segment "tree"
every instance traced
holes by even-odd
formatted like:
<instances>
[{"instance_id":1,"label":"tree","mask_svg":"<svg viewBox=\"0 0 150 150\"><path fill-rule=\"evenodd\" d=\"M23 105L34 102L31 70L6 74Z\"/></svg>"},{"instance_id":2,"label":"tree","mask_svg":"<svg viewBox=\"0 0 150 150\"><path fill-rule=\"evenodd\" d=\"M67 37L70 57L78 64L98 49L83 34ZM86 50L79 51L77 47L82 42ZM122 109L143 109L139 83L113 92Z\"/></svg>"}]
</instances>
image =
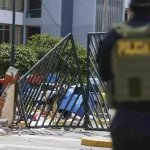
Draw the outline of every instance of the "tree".
<instances>
[{"instance_id":1,"label":"tree","mask_svg":"<svg viewBox=\"0 0 150 150\"><path fill-rule=\"evenodd\" d=\"M19 69L19 73L22 75L26 73L30 68L31 70L31 68L37 61L36 53L32 52L32 49L29 47L22 45L18 46L16 46L15 53L15 67Z\"/></svg>"},{"instance_id":2,"label":"tree","mask_svg":"<svg viewBox=\"0 0 150 150\"><path fill-rule=\"evenodd\" d=\"M63 39L61 38L55 38L49 35L45 34L38 34L30 37L30 38L28 41L26 46L22 45L16 46L15 49L15 65L14 65L19 71L20 75L22 75L26 73L32 66L46 54L58 43ZM10 66L11 52L11 45L9 44L4 43L0 45L0 70L1 75L4 75L9 67ZM78 55L81 73L84 80L85 80L86 74L86 50L84 47L80 46L76 43L75 42L76 50ZM70 42L69 42L66 49L61 57L61 61L59 62L63 61L68 52L72 46ZM75 65L73 65L71 71L72 76L76 71ZM58 68L61 67L61 63Z\"/></svg>"},{"instance_id":3,"label":"tree","mask_svg":"<svg viewBox=\"0 0 150 150\"><path fill-rule=\"evenodd\" d=\"M85 83L87 71L86 70L87 54L87 51L84 47L80 46L76 43L75 45L76 47L77 53L79 60L80 68L83 80Z\"/></svg>"},{"instance_id":4,"label":"tree","mask_svg":"<svg viewBox=\"0 0 150 150\"><path fill-rule=\"evenodd\" d=\"M30 41L29 39L28 42L27 47L29 47L36 53L38 61L40 59L46 54L59 42L64 38L55 38L49 35L45 34L36 34L38 35L34 35L30 37ZM81 72L83 80L85 81L86 75L86 49L84 47L80 46L75 42L75 45L79 61L80 67ZM68 45L63 54L61 57L61 58L60 65L63 60L64 62L65 57L72 47L71 42L68 42ZM71 70L72 72L71 71L72 76L76 71L76 69L75 65L73 65ZM57 68L59 69L59 67L61 68L61 65ZM67 70L67 65L66 68Z\"/></svg>"},{"instance_id":5,"label":"tree","mask_svg":"<svg viewBox=\"0 0 150 150\"><path fill-rule=\"evenodd\" d=\"M35 53L38 60L39 60L52 49L55 45L61 41L61 38L55 38L47 34L38 34L31 36L27 43L27 47L28 47L33 50L31 51Z\"/></svg>"},{"instance_id":6,"label":"tree","mask_svg":"<svg viewBox=\"0 0 150 150\"><path fill-rule=\"evenodd\" d=\"M37 61L36 55L33 52L32 54L32 50L28 47L21 45L15 47L15 62L14 67L18 69L19 69L20 76L21 75L22 75L28 71ZM4 44L0 44L0 73L3 77L4 76L6 72L10 65L11 59L11 46L10 44L2 43Z\"/></svg>"}]
</instances>

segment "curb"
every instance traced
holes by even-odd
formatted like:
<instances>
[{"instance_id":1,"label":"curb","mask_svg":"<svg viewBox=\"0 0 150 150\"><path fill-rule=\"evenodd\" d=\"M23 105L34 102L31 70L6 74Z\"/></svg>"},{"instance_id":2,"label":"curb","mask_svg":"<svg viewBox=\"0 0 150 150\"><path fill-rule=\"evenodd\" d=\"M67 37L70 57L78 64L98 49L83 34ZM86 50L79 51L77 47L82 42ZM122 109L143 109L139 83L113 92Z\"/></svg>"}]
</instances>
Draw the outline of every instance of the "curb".
<instances>
[{"instance_id":1,"label":"curb","mask_svg":"<svg viewBox=\"0 0 150 150\"><path fill-rule=\"evenodd\" d=\"M81 145L95 147L99 147L112 148L112 143L111 139L106 139L105 137L105 139L96 140L96 137L95 138L89 137L91 138L87 137L85 137L81 139ZM97 138L98 139L98 136Z\"/></svg>"}]
</instances>

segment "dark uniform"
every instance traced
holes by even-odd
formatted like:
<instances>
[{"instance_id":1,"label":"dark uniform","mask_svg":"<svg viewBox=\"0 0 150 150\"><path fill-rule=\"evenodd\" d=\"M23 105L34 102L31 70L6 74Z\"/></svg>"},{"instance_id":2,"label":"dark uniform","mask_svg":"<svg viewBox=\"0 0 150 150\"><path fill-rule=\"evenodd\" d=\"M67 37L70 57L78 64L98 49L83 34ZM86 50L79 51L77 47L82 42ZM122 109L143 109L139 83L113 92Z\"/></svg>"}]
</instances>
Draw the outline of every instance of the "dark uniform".
<instances>
[{"instance_id":1,"label":"dark uniform","mask_svg":"<svg viewBox=\"0 0 150 150\"><path fill-rule=\"evenodd\" d=\"M118 27L114 28L110 31L105 39L99 52L99 56L97 60L99 65L101 79L109 84L110 81L111 85L111 89L109 89L109 93L111 93L110 102L111 107L116 109L117 112L111 124L110 130L112 135L113 145L114 150L139 150L147 148L150 149L150 96L148 100L143 96L146 99L138 99L138 95L140 98L140 90L143 79L139 80L138 75L143 72L138 72L143 69L147 69L147 72L149 72L150 67L149 65L150 55L150 51L145 50L141 52L136 49L135 46L137 42L139 45L138 47L140 51L141 46L140 46L139 42L143 41L142 38L147 40L149 42L149 46L148 50L150 50L150 14L145 13L141 13L140 9L143 8L142 11L145 9L150 11L150 0L132 0L130 6L132 9L136 11L133 17L128 22L118 26ZM122 93L118 89L117 93L115 90L117 89L115 86L121 87L123 92L127 89L123 89L127 83L123 81L127 79L124 77L132 75L132 72L136 77L135 71L137 71L137 79L132 80L132 78L130 82L131 94L129 91L132 101L124 99L128 96ZM116 47L116 42L122 39L126 39L122 42L125 46L123 47L135 50L133 51L127 51L123 49ZM149 73L146 74L143 70L144 73L140 75L144 78L148 78L148 83L144 90L145 94L148 90L150 94L150 83L149 81L150 77ZM126 28L132 32L131 28L132 29L137 29L138 34L135 33L136 36L134 36L134 30L132 38L132 33L128 35L122 33L122 32L126 33ZM129 48L128 44L129 43L125 44L127 40L131 41L133 39L137 39L133 46ZM120 57L113 57L114 53L120 55ZM120 96L121 100L115 101L115 98ZM140 67L136 67L144 64L145 60L145 65ZM114 81L120 78L118 83ZM119 26L122 28L118 33ZM137 56L133 56L134 52ZM126 67L126 72L125 70L123 67ZM118 96L115 96L113 98L113 94ZM114 52L117 48L118 51ZM137 99L132 98L135 96ZM133 63L135 59L136 63ZM125 65L126 62L129 65ZM122 67L121 64L125 64ZM128 59L130 61L125 61ZM120 84L122 81L122 85ZM120 95L122 94L122 98ZM133 57L133 59L130 58ZM134 70L134 72L131 71Z\"/></svg>"}]
</instances>

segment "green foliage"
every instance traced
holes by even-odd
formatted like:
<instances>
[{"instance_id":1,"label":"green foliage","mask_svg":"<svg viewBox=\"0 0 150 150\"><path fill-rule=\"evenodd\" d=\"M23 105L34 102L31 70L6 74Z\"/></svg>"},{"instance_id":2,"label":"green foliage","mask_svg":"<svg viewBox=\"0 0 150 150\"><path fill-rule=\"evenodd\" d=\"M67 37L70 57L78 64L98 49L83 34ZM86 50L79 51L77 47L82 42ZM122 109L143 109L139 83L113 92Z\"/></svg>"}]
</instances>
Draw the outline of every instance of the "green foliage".
<instances>
[{"instance_id":1,"label":"green foliage","mask_svg":"<svg viewBox=\"0 0 150 150\"><path fill-rule=\"evenodd\" d=\"M28 42L27 47L30 47L32 50L32 52L35 52L38 60L40 59L51 50L54 46L62 40L62 38L55 38L49 35L45 34L36 34L38 35L33 35ZM85 82L86 72L86 49L84 47L80 46L76 43L75 44L75 45L77 53L79 60L80 68L83 79ZM71 49L72 49L72 45L69 41L67 47L61 56L60 64L58 68L58 70L61 69L62 65L66 58L67 54L69 54ZM75 64L72 65L71 74L73 75L77 72ZM67 70L68 68L67 64L64 69ZM70 63L71 63L72 60L71 59L67 61ZM63 45L62 48L63 50Z\"/></svg>"},{"instance_id":2,"label":"green foliage","mask_svg":"<svg viewBox=\"0 0 150 150\"><path fill-rule=\"evenodd\" d=\"M53 48L58 43L63 39L61 38L55 38L49 35L45 34L36 34L38 35L33 35L27 43L28 43L26 46L22 45L16 46L15 49L15 67L20 70L19 71L21 75L25 73L39 60ZM9 67L10 66L11 52L11 45L4 43L0 45L0 74L4 75ZM75 44L76 50L78 55L81 73L84 80L85 80L86 74L86 50L84 47L80 46L77 44ZM60 64L58 68L59 69L61 69L62 65L61 64L66 59L67 55L72 48L72 46L71 42L69 42L66 49L65 50L61 56ZM77 72L75 64L73 64L72 67L71 71L71 75L73 75ZM68 61L70 64L72 60L70 59ZM66 64L65 69L68 69L68 67ZM63 50L63 45L62 48Z\"/></svg>"},{"instance_id":3,"label":"green foliage","mask_svg":"<svg viewBox=\"0 0 150 150\"><path fill-rule=\"evenodd\" d=\"M9 67L10 65L11 57L10 52L11 54L11 46L8 44L4 43L0 45L0 75L4 76L4 75Z\"/></svg>"},{"instance_id":4,"label":"green foliage","mask_svg":"<svg viewBox=\"0 0 150 150\"><path fill-rule=\"evenodd\" d=\"M47 53L58 43L60 42L61 38L55 38L47 34L38 34L31 36L29 41L28 39L28 41L27 47L29 47L32 49L32 53L33 52L37 55L37 59L39 60Z\"/></svg>"},{"instance_id":5,"label":"green foliage","mask_svg":"<svg viewBox=\"0 0 150 150\"><path fill-rule=\"evenodd\" d=\"M85 83L86 78L86 74L87 74L86 70L86 66L87 52L86 54L87 51L84 47L80 46L77 44L75 44L77 52L77 53L79 60L80 68L83 80Z\"/></svg>"},{"instance_id":6,"label":"green foliage","mask_svg":"<svg viewBox=\"0 0 150 150\"><path fill-rule=\"evenodd\" d=\"M22 45L19 46L16 46L15 53L15 67L19 69L19 72L21 75L25 73L32 67L33 67L33 65L37 62L37 58L35 53L31 51L33 50L29 47Z\"/></svg>"},{"instance_id":7,"label":"green foliage","mask_svg":"<svg viewBox=\"0 0 150 150\"><path fill-rule=\"evenodd\" d=\"M19 68L19 71L20 75L21 75L28 71L37 61L36 57L30 48L26 47L27 46L19 45L21 46L16 46L15 49L15 65L14 65L18 70ZM0 73L3 77L4 76L6 72L10 65L11 59L11 45L9 44L4 43L0 45Z\"/></svg>"}]
</instances>

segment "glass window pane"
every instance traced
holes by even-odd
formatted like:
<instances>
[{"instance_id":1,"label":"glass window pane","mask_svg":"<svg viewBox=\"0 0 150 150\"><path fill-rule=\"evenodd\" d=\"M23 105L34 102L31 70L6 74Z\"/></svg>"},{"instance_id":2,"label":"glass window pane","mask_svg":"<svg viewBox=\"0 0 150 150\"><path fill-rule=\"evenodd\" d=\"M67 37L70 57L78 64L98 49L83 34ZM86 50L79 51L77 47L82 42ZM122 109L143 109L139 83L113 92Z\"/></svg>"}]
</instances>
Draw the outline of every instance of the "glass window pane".
<instances>
[{"instance_id":1,"label":"glass window pane","mask_svg":"<svg viewBox=\"0 0 150 150\"><path fill-rule=\"evenodd\" d=\"M12 9L11 0L5 0L5 9L10 10Z\"/></svg>"},{"instance_id":2,"label":"glass window pane","mask_svg":"<svg viewBox=\"0 0 150 150\"><path fill-rule=\"evenodd\" d=\"M9 30L9 25L5 25L5 29L4 27L5 30Z\"/></svg>"},{"instance_id":3,"label":"glass window pane","mask_svg":"<svg viewBox=\"0 0 150 150\"><path fill-rule=\"evenodd\" d=\"M3 30L3 26L4 25L0 24L0 29Z\"/></svg>"},{"instance_id":4,"label":"glass window pane","mask_svg":"<svg viewBox=\"0 0 150 150\"><path fill-rule=\"evenodd\" d=\"M5 30L4 34L5 32L4 41L5 43L9 43L9 38L10 40L9 34L10 36L9 32L11 32L9 30Z\"/></svg>"},{"instance_id":5,"label":"glass window pane","mask_svg":"<svg viewBox=\"0 0 150 150\"><path fill-rule=\"evenodd\" d=\"M4 0L0 0L0 8L3 9L4 7Z\"/></svg>"},{"instance_id":6,"label":"glass window pane","mask_svg":"<svg viewBox=\"0 0 150 150\"><path fill-rule=\"evenodd\" d=\"M0 39L0 44L3 43L2 39L3 35L3 31L1 29L0 31L0 36L1 34Z\"/></svg>"},{"instance_id":7,"label":"glass window pane","mask_svg":"<svg viewBox=\"0 0 150 150\"><path fill-rule=\"evenodd\" d=\"M16 11L22 11L23 9L23 0L16 0Z\"/></svg>"}]
</instances>

